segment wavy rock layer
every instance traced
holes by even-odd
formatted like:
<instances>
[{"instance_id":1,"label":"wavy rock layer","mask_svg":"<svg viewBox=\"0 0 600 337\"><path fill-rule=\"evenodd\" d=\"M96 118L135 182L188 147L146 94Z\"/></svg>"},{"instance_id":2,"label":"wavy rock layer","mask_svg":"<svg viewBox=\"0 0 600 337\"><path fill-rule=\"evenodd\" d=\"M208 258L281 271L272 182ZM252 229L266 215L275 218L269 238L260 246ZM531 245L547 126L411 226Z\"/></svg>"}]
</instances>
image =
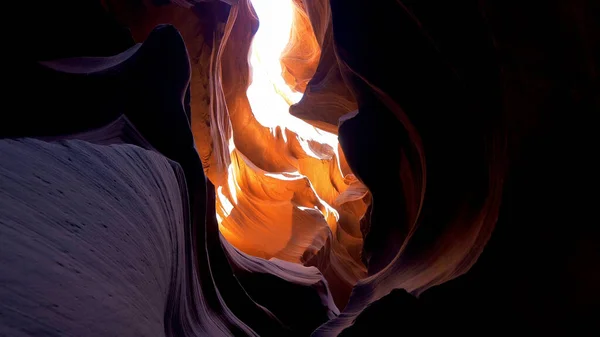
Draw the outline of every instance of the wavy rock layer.
<instances>
[{"instance_id":1,"label":"wavy rock layer","mask_svg":"<svg viewBox=\"0 0 600 337\"><path fill-rule=\"evenodd\" d=\"M0 153L7 161L0 172L2 188L0 222L2 226L2 256L11 259L12 264L2 263L2 334L7 336L52 335L83 335L112 336L116 333L124 335L180 335L182 326L196 333L218 331L211 311L207 310L202 299L186 277L192 266L188 236L185 182L180 167L159 154L131 145L99 145L77 140L49 143L30 139L1 141ZM177 313L202 310L205 324L201 325ZM44 314L30 308L49 308Z\"/></svg>"}]
</instances>

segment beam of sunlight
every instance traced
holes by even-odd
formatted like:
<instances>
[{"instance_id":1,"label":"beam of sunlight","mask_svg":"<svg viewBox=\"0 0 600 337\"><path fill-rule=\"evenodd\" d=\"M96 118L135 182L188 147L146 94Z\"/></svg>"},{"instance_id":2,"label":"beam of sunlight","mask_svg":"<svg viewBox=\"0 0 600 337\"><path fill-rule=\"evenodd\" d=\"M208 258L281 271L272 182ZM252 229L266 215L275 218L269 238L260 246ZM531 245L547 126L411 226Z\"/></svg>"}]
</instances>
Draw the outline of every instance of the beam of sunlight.
<instances>
[{"instance_id":1,"label":"beam of sunlight","mask_svg":"<svg viewBox=\"0 0 600 337\"><path fill-rule=\"evenodd\" d=\"M280 58L289 41L294 19L294 5L292 0L251 0L260 22L259 28L252 42L250 60L252 72L252 81L246 93L254 115L260 124L273 130L278 126L290 130L298 135L303 140L312 140L329 145L333 149L337 149L337 137L327 132L320 130L289 114L289 107L299 101L302 97L303 93L292 90L285 81L282 75L282 69Z\"/></svg>"}]
</instances>

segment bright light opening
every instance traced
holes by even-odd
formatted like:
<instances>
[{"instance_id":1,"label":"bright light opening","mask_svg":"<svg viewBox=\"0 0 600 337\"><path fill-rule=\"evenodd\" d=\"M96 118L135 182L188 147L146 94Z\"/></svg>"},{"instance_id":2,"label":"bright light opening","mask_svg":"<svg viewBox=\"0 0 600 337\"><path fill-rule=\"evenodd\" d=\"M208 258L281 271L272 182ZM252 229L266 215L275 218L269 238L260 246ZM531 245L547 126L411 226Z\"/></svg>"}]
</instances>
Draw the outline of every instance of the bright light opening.
<instances>
[{"instance_id":1,"label":"bright light opening","mask_svg":"<svg viewBox=\"0 0 600 337\"><path fill-rule=\"evenodd\" d=\"M251 0L260 22L259 28L254 37L251 48L250 62L252 71L252 82L247 91L247 96L255 117L261 125L273 129L278 126L290 130L298 135L303 140L312 140L329 145L335 150L338 144L336 135L320 130L289 114L289 107L302 99L303 93L292 90L285 81L282 75L282 67L280 61L281 56L289 41L294 19L294 5L292 0Z\"/></svg>"}]
</instances>

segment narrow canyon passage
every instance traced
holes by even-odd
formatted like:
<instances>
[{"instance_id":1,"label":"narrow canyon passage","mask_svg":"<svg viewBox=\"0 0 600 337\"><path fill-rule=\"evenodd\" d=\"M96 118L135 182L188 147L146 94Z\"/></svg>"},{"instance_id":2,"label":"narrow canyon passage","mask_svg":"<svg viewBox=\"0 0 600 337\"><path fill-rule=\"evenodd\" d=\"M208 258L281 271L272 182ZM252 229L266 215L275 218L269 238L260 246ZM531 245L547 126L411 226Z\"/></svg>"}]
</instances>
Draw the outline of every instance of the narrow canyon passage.
<instances>
[{"instance_id":1,"label":"narrow canyon passage","mask_svg":"<svg viewBox=\"0 0 600 337\"><path fill-rule=\"evenodd\" d=\"M600 335L597 313L600 302L600 261L594 199L589 197L597 176L595 116L600 112L600 6L593 0L530 2L517 1L341 0L56 0L7 3L6 12L12 19L5 44L5 106L0 115L0 336L166 336L309 336L468 335Z\"/></svg>"},{"instance_id":2,"label":"narrow canyon passage","mask_svg":"<svg viewBox=\"0 0 600 337\"><path fill-rule=\"evenodd\" d=\"M301 100L309 78L304 79L304 86L297 84L302 80L295 77L298 72L314 73L321 52L302 5L291 0L252 0L252 5L257 18L253 18L253 13L240 9L237 20L243 20L244 14L250 19L259 21L258 29L253 37L249 52L249 64L239 64L241 71L249 71L248 89L245 94L240 90L236 100L247 100L248 104L240 108L228 108L232 126L231 136L227 142L230 162L223 185L217 184L217 215L220 230L224 237L237 248L248 254L268 259L272 258L319 267L331 284L337 304L343 307L353 285L367 273L360 259L362 244L360 221L368 205L367 190L350 171L341 151L336 135L309 124L289 113L290 107ZM216 114L227 113L224 108ZM224 92L232 90L224 85ZM230 52L244 53L243 49ZM242 83L231 83L238 87Z\"/></svg>"}]
</instances>

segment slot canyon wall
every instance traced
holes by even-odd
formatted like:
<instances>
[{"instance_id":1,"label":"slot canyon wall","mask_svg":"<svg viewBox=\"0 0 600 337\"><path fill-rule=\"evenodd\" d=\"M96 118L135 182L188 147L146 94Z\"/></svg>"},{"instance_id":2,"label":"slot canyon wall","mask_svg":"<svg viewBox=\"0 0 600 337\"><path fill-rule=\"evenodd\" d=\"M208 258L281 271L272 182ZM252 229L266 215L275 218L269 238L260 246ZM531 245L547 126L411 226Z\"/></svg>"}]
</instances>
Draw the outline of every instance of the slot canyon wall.
<instances>
[{"instance_id":1,"label":"slot canyon wall","mask_svg":"<svg viewBox=\"0 0 600 337\"><path fill-rule=\"evenodd\" d=\"M251 44L262 23L250 0L209 1L187 0L32 1L7 10L20 20L20 29L10 33L5 108L0 119L0 336L54 335L277 336L354 336L444 333L485 334L518 332L551 335L596 335L600 328L596 317L600 299L600 255L594 210L596 134L593 118L600 112L600 4L590 0L529 2L480 0L436 1L290 0L293 22L288 43L279 58L282 79L275 91L279 104L266 104L248 88L260 82Z\"/></svg>"}]
</instances>

